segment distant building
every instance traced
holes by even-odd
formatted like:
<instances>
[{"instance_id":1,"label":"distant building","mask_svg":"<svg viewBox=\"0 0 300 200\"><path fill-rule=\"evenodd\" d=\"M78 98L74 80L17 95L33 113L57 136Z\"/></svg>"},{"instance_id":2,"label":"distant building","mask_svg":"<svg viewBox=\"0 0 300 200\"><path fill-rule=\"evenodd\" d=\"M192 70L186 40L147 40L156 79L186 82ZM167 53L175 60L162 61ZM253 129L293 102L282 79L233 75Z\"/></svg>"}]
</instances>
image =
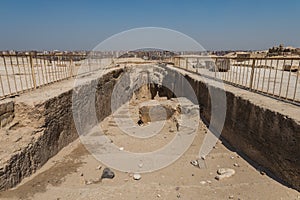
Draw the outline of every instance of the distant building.
<instances>
[{"instance_id":1,"label":"distant building","mask_svg":"<svg viewBox=\"0 0 300 200\"><path fill-rule=\"evenodd\" d=\"M251 53L249 52L236 52L236 57L238 62L241 62L246 60L250 58Z\"/></svg>"},{"instance_id":2,"label":"distant building","mask_svg":"<svg viewBox=\"0 0 300 200\"><path fill-rule=\"evenodd\" d=\"M251 56L251 52L242 52L238 51L240 52L231 52L227 54L224 55L224 57L235 58L237 58L237 61L240 62L241 62L250 58Z\"/></svg>"}]
</instances>

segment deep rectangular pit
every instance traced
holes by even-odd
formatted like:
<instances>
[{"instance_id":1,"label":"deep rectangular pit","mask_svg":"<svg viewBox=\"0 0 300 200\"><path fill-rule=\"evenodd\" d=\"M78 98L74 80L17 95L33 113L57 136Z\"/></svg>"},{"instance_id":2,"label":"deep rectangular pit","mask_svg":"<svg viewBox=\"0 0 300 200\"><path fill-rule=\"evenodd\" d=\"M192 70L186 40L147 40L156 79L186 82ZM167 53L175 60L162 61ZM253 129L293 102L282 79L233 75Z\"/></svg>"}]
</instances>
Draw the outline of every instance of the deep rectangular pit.
<instances>
[{"instance_id":1,"label":"deep rectangular pit","mask_svg":"<svg viewBox=\"0 0 300 200\"><path fill-rule=\"evenodd\" d=\"M227 110L226 119L222 135L232 145L255 161L268 169L277 176L297 189L300 190L300 165L299 161L300 153L299 145L297 145L300 141L300 122L298 112L299 108L295 106L280 102L233 87L226 88L227 104ZM21 97L14 100L15 107L13 114L15 117L13 121L1 129L1 134L5 134L6 130L17 132L18 128L23 128L22 123L27 123L32 125L32 129L28 129L25 134L31 135L26 137L14 141L18 144L22 144L16 149L12 149L9 153L10 157L5 160L1 164L0 185L1 191L13 187L21 181L25 177L29 176L42 166L48 159L54 155L62 148L78 137L75 128L71 109L72 103L72 83L69 88L64 90L57 90L53 95L33 104ZM118 77L122 75L124 69L120 69L110 72L103 77L91 79L79 89L83 90L88 89L91 82L96 82L98 86L97 91L96 103L98 120L102 120L111 113L110 106L111 93ZM195 91L197 95L203 119L209 122L211 109L209 93L207 88L219 90L212 85L207 85L189 73L187 78ZM168 76L175 76L174 69L167 67L163 69L168 72ZM172 97L171 91L160 91L163 96ZM22 119L28 118L32 121L27 122ZM15 124L16 120L22 121L20 124ZM14 124L15 128L9 128ZM35 91L38 96L39 90ZM281 111L280 108L286 108Z\"/></svg>"}]
</instances>

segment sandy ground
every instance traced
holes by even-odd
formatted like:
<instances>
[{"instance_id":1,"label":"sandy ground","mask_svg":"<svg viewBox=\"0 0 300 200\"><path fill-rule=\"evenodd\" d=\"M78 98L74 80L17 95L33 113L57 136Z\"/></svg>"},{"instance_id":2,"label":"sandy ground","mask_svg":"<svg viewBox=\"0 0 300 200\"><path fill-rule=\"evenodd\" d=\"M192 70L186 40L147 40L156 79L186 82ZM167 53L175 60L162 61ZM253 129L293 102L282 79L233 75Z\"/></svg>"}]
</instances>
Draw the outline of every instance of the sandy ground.
<instances>
[{"instance_id":1,"label":"sandy ground","mask_svg":"<svg viewBox=\"0 0 300 200\"><path fill-rule=\"evenodd\" d=\"M167 167L157 171L143 174L141 180L133 180L132 174L118 171L112 169L116 175L114 179L105 179L101 182L88 185L84 181L94 180L100 177L105 166L91 155L82 144L79 139L67 146L49 161L31 177L24 179L20 185L13 189L0 193L0 199L51 199L56 200L71 199L151 199L217 199L300 199L300 193L284 185L267 175L262 174L255 168L253 163L244 159L244 157L236 152L224 142L219 141L216 146L205 160L206 168L200 169L190 164L190 161L196 159L204 137L207 132L206 126L200 121L198 130L195 138L191 146L178 160ZM114 121L113 117L109 115L100 125L116 145L124 147L125 150L137 151L150 150L163 146L174 137L173 126L173 122L169 121L159 134L152 138L146 139L137 139L124 135ZM236 172L233 176L219 181L215 179L217 169L224 167L234 169ZM130 106L132 117L136 121L137 115L136 106Z\"/></svg>"}]
</instances>

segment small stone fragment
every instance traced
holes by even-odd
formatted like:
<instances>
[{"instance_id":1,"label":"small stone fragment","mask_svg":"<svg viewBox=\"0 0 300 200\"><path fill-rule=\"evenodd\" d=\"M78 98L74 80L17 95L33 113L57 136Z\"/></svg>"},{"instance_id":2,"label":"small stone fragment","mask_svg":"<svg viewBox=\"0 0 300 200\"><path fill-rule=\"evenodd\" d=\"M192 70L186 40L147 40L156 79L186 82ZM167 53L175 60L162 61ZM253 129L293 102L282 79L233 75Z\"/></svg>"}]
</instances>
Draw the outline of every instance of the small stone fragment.
<instances>
[{"instance_id":1,"label":"small stone fragment","mask_svg":"<svg viewBox=\"0 0 300 200\"><path fill-rule=\"evenodd\" d=\"M109 169L110 168L105 168L103 171L103 172L101 176L101 180L105 178L109 179L113 179L115 176L114 172Z\"/></svg>"},{"instance_id":2,"label":"small stone fragment","mask_svg":"<svg viewBox=\"0 0 300 200\"><path fill-rule=\"evenodd\" d=\"M262 175L266 175L266 173L264 171L260 171L261 176Z\"/></svg>"},{"instance_id":3,"label":"small stone fragment","mask_svg":"<svg viewBox=\"0 0 300 200\"><path fill-rule=\"evenodd\" d=\"M205 181L209 184L213 183L209 180Z\"/></svg>"},{"instance_id":4,"label":"small stone fragment","mask_svg":"<svg viewBox=\"0 0 300 200\"><path fill-rule=\"evenodd\" d=\"M235 196L231 195L230 194L229 199L233 199L234 197Z\"/></svg>"},{"instance_id":5,"label":"small stone fragment","mask_svg":"<svg viewBox=\"0 0 300 200\"><path fill-rule=\"evenodd\" d=\"M86 185L90 185L94 182L90 181L86 181L85 183Z\"/></svg>"},{"instance_id":6,"label":"small stone fragment","mask_svg":"<svg viewBox=\"0 0 300 200\"><path fill-rule=\"evenodd\" d=\"M177 198L181 198L181 195L179 194L177 194Z\"/></svg>"},{"instance_id":7,"label":"small stone fragment","mask_svg":"<svg viewBox=\"0 0 300 200\"><path fill-rule=\"evenodd\" d=\"M204 185L205 183L206 185L206 181L200 181L200 184Z\"/></svg>"},{"instance_id":8,"label":"small stone fragment","mask_svg":"<svg viewBox=\"0 0 300 200\"><path fill-rule=\"evenodd\" d=\"M122 151L124 150L124 147L120 147L119 150Z\"/></svg>"},{"instance_id":9,"label":"small stone fragment","mask_svg":"<svg viewBox=\"0 0 300 200\"><path fill-rule=\"evenodd\" d=\"M141 175L139 174L134 174L133 177L134 180L140 180L141 179Z\"/></svg>"},{"instance_id":10,"label":"small stone fragment","mask_svg":"<svg viewBox=\"0 0 300 200\"><path fill-rule=\"evenodd\" d=\"M160 198L162 196L159 194L157 194L157 197Z\"/></svg>"},{"instance_id":11,"label":"small stone fragment","mask_svg":"<svg viewBox=\"0 0 300 200\"><path fill-rule=\"evenodd\" d=\"M101 170L102 166L100 165L95 169L100 170Z\"/></svg>"},{"instance_id":12,"label":"small stone fragment","mask_svg":"<svg viewBox=\"0 0 300 200\"><path fill-rule=\"evenodd\" d=\"M196 160L192 160L190 163L194 166L198 166L198 161Z\"/></svg>"},{"instance_id":13,"label":"small stone fragment","mask_svg":"<svg viewBox=\"0 0 300 200\"><path fill-rule=\"evenodd\" d=\"M235 174L235 170L228 168L221 168L217 170L218 175L214 178L217 180L221 180L225 178L228 178Z\"/></svg>"},{"instance_id":14,"label":"small stone fragment","mask_svg":"<svg viewBox=\"0 0 300 200\"><path fill-rule=\"evenodd\" d=\"M85 174L81 173L80 172L80 176L83 176Z\"/></svg>"},{"instance_id":15,"label":"small stone fragment","mask_svg":"<svg viewBox=\"0 0 300 200\"><path fill-rule=\"evenodd\" d=\"M238 167L239 167L239 164L238 163L234 163L233 166Z\"/></svg>"}]
</instances>

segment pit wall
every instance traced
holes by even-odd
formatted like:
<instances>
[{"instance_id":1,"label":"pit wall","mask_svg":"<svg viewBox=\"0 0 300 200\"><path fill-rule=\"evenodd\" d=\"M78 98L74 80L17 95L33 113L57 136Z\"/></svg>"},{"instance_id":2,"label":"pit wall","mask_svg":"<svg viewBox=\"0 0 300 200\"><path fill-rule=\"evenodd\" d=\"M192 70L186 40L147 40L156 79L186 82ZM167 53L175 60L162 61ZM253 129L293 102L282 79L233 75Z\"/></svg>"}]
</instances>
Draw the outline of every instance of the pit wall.
<instances>
[{"instance_id":1,"label":"pit wall","mask_svg":"<svg viewBox=\"0 0 300 200\"><path fill-rule=\"evenodd\" d=\"M20 150L12 153L10 158L5 163L1 162L0 167L0 190L5 190L13 187L20 183L22 179L29 176L46 163L48 159L55 155L64 147L79 137L73 120L72 97L73 89L69 89L68 91L57 93L57 95L46 100L33 105L29 105L18 100L0 105L1 115L7 115L8 112L12 116L16 116L14 120L26 121L21 118L26 118L29 123L20 126L20 133L22 128L34 124L33 131L30 133L26 133L26 135L34 135L31 142L26 143ZM96 86L96 108L97 116L100 121L111 114L110 105L111 94L115 83L118 78L123 71L121 68L110 72L101 77L76 88L77 91L90 91L91 86ZM79 101L74 104L83 111L86 108L86 114L89 115L90 101ZM96 124L87 123L92 126ZM14 127L15 131L19 130L15 127ZM15 107L14 111L11 110Z\"/></svg>"},{"instance_id":2,"label":"pit wall","mask_svg":"<svg viewBox=\"0 0 300 200\"><path fill-rule=\"evenodd\" d=\"M225 121L221 136L223 138L239 151L283 181L289 186L294 188L300 191L300 125L299 114L300 108L296 106L282 102L257 94L252 93L229 85L226 90L226 104L227 108ZM211 84L207 84L202 81L195 78L194 74L184 72L186 78L189 82L197 95L201 113L201 117L209 124L212 110L210 92L219 92L220 88ZM170 77L174 70L168 68ZM173 76L177 76L177 73L173 73ZM179 82L183 81L175 78ZM287 110L292 111L287 113Z\"/></svg>"}]
</instances>

